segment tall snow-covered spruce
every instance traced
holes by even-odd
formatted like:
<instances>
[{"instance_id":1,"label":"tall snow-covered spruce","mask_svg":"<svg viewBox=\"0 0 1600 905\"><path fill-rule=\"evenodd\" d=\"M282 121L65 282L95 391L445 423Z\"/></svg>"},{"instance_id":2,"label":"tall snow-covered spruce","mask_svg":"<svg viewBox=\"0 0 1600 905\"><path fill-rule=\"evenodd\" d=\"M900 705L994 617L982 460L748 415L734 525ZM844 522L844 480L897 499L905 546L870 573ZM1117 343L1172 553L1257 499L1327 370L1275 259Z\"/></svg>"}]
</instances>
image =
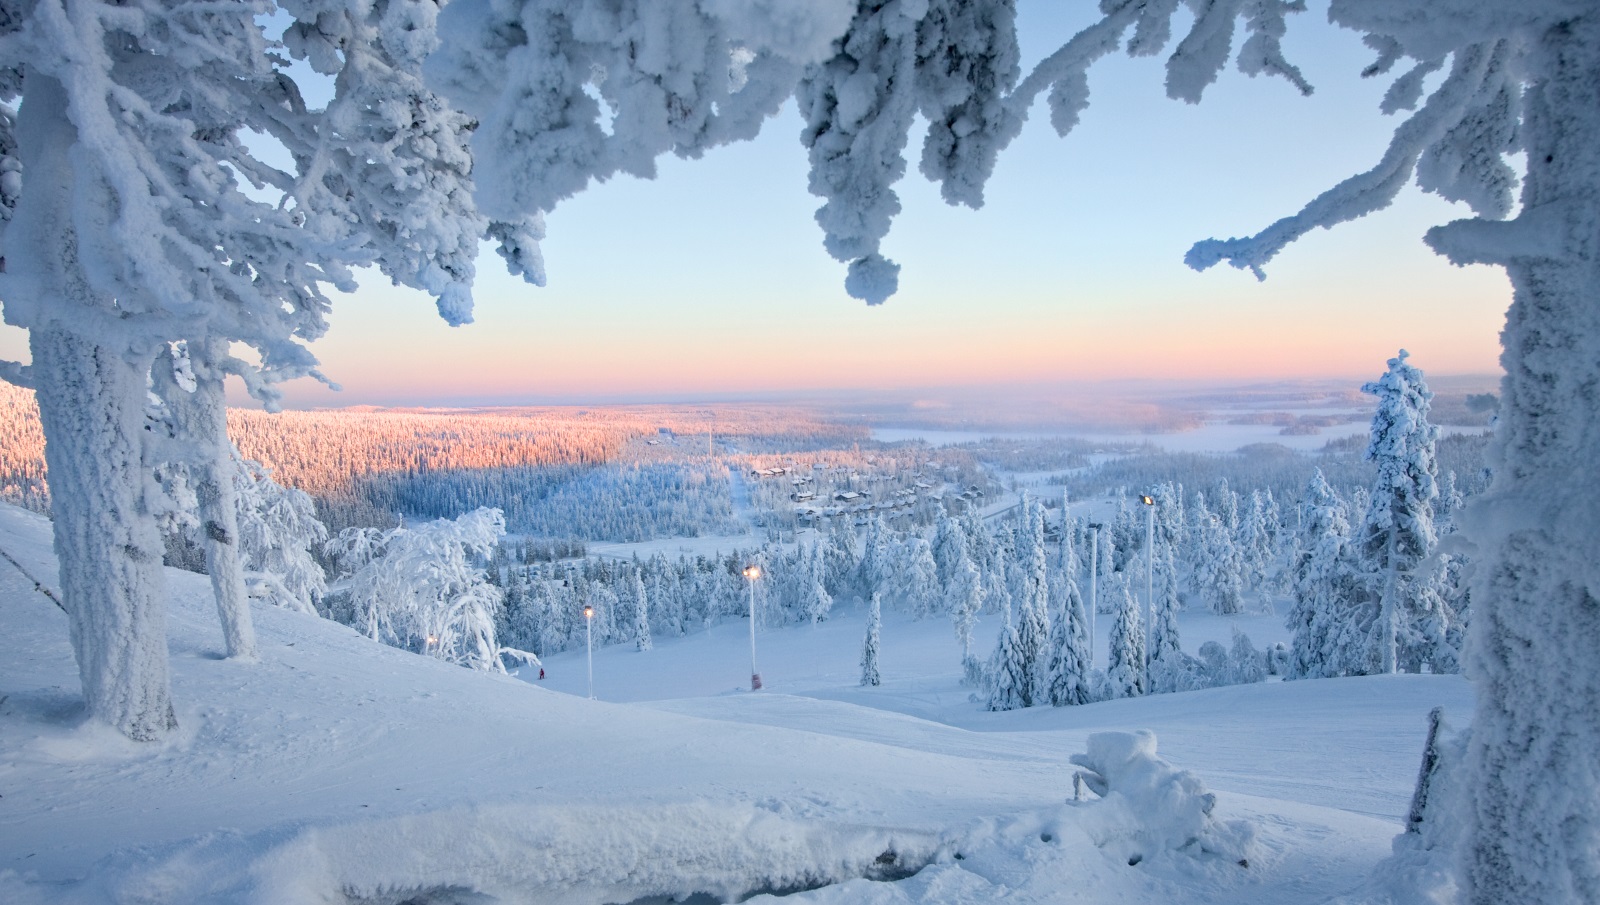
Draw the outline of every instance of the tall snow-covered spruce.
<instances>
[{"instance_id":1,"label":"tall snow-covered spruce","mask_svg":"<svg viewBox=\"0 0 1600 905\"><path fill-rule=\"evenodd\" d=\"M1438 497L1435 446L1439 430L1427 421L1432 395L1419 370L1407 362L1408 354L1403 348L1379 380L1363 385L1363 391L1378 398L1365 458L1377 466L1371 496L1358 544L1369 584L1368 598L1375 606L1374 639L1381 671L1390 674L1407 665L1414 673L1426 657L1416 651L1413 627L1424 619L1436 597L1423 567L1437 540L1433 522L1433 501Z\"/></svg>"},{"instance_id":2,"label":"tall snow-covered spruce","mask_svg":"<svg viewBox=\"0 0 1600 905\"><path fill-rule=\"evenodd\" d=\"M875 592L872 596L869 606L866 631L864 638L861 659L861 670L860 685L874 687L882 684L879 668L879 652L881 628L881 594Z\"/></svg>"}]
</instances>

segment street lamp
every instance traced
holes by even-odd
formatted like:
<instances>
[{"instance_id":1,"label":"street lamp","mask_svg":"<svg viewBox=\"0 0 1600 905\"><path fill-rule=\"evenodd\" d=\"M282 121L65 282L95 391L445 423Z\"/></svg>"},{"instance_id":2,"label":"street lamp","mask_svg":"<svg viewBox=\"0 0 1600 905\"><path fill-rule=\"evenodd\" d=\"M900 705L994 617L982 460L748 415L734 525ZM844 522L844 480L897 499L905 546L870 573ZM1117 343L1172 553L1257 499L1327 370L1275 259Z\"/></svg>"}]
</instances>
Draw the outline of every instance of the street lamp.
<instances>
[{"instance_id":1,"label":"street lamp","mask_svg":"<svg viewBox=\"0 0 1600 905\"><path fill-rule=\"evenodd\" d=\"M751 691L762 689L762 681L756 665L756 613L755 608L756 596L756 581L761 577L762 571L759 565L752 564L743 569L743 575L749 580L749 608L750 630L751 664Z\"/></svg>"},{"instance_id":2,"label":"street lamp","mask_svg":"<svg viewBox=\"0 0 1600 905\"><path fill-rule=\"evenodd\" d=\"M1096 637L1097 589L1098 549L1098 537L1103 524L1091 521L1087 526L1091 533L1091 560L1089 616L1090 624L1090 659L1091 666L1093 661L1093 648Z\"/></svg>"},{"instance_id":3,"label":"street lamp","mask_svg":"<svg viewBox=\"0 0 1600 905\"><path fill-rule=\"evenodd\" d=\"M1153 581L1154 545L1154 525L1155 501L1152 495L1141 495L1140 500L1147 510L1147 591L1146 595L1147 615L1147 633L1146 656L1147 662L1153 657L1154 623Z\"/></svg>"},{"instance_id":4,"label":"street lamp","mask_svg":"<svg viewBox=\"0 0 1600 905\"><path fill-rule=\"evenodd\" d=\"M586 626L586 637L588 680L588 696L592 701L595 697L593 686L592 620L595 609L590 605L585 605L583 610Z\"/></svg>"}]
</instances>

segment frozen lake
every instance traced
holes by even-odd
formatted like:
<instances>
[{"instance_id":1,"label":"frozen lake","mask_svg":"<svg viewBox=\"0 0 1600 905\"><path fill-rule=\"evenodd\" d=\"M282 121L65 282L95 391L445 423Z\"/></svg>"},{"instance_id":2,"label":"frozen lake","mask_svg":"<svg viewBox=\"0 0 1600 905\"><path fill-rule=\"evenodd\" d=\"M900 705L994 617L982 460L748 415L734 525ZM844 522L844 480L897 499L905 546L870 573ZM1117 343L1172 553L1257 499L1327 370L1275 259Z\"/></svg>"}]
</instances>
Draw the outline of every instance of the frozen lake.
<instances>
[{"instance_id":1,"label":"frozen lake","mask_svg":"<svg viewBox=\"0 0 1600 905\"><path fill-rule=\"evenodd\" d=\"M1279 426L1268 424L1232 424L1220 421L1207 423L1193 430L1163 434L1056 431L1017 432L1001 431L962 431L897 427L872 429L872 438L881 442L899 442L920 439L936 447L976 442L989 438L1015 439L1070 438L1113 444L1152 444L1173 452L1225 453L1256 443L1274 443L1299 451L1317 451L1331 440L1368 433L1369 425L1364 421L1333 425L1311 435L1285 435Z\"/></svg>"}]
</instances>

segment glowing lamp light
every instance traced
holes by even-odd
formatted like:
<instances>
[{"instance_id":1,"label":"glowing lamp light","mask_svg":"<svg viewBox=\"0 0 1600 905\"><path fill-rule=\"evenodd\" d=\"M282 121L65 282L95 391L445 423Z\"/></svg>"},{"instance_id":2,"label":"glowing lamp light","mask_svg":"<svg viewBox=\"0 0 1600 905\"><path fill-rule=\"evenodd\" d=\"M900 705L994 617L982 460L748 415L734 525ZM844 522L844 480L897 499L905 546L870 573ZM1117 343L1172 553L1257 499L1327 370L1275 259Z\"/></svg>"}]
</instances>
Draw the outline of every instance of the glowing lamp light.
<instances>
[{"instance_id":1,"label":"glowing lamp light","mask_svg":"<svg viewBox=\"0 0 1600 905\"><path fill-rule=\"evenodd\" d=\"M588 606L586 605L583 610L583 616L587 619L591 619L593 615L594 611L592 606Z\"/></svg>"},{"instance_id":2,"label":"glowing lamp light","mask_svg":"<svg viewBox=\"0 0 1600 905\"><path fill-rule=\"evenodd\" d=\"M1149 506L1153 506L1154 500L1152 496L1148 495L1142 495L1140 498L1142 504Z\"/></svg>"},{"instance_id":3,"label":"glowing lamp light","mask_svg":"<svg viewBox=\"0 0 1600 905\"><path fill-rule=\"evenodd\" d=\"M742 573L750 581L749 588L749 620L751 659L751 690L756 691L762 689L762 680L756 665L756 580L760 578L762 571L759 565L752 563L745 568Z\"/></svg>"}]
</instances>

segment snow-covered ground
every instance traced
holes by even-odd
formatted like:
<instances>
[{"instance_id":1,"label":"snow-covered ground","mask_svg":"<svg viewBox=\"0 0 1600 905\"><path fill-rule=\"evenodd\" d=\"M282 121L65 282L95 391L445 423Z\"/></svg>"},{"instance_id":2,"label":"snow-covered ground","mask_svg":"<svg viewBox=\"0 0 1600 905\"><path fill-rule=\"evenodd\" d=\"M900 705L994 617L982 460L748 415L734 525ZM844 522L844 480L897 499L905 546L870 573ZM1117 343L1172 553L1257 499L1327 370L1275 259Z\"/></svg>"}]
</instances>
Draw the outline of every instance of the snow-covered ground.
<instances>
[{"instance_id":1,"label":"snow-covered ground","mask_svg":"<svg viewBox=\"0 0 1600 905\"><path fill-rule=\"evenodd\" d=\"M1460 724L1471 708L1470 686L1455 677L1404 676L1253 685L1071 708L985 714L956 682L957 647L948 623L890 615L883 626L882 687L856 686L862 614L844 607L822 626L760 632L757 653L768 690L748 693L748 627L740 620L642 652L615 647L595 654L596 701L586 700L583 651L549 658L545 682L479 674L374 644L333 623L279 610L256 610L263 660L249 665L220 659L221 640L203 577L169 571L169 634L181 732L168 744L138 745L83 721L63 614L10 564L0 561L0 901L11 903L172 902L347 903L578 903L700 901L818 886L785 902L880 903L1088 902L1311 903L1353 890L1388 852L1416 774L1426 711L1442 703ZM10 507L0 508L0 548L51 586L55 583L47 522ZM1074 755L1085 753L1111 785L1108 797L1074 801ZM1182 623L1186 648L1231 634L1230 621L1197 615ZM1141 736L1092 734L1149 729L1174 772L1140 751ZM1260 646L1282 635L1265 616L1240 622ZM1215 813L1206 817L1199 783L1216 793Z\"/></svg>"}]
</instances>

